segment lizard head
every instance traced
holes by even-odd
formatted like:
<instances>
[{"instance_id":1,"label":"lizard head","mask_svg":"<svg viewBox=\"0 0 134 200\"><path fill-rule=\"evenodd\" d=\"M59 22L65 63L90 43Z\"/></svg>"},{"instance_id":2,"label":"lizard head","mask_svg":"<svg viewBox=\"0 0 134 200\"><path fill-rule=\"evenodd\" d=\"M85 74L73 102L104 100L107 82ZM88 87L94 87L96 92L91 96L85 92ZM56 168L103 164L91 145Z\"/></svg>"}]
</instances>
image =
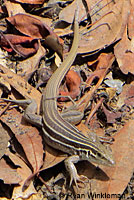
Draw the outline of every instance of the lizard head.
<instances>
[{"instance_id":1,"label":"lizard head","mask_svg":"<svg viewBox=\"0 0 134 200\"><path fill-rule=\"evenodd\" d=\"M89 144L90 144L92 145L87 145L89 146L84 149L83 147L83 150L79 152L80 157L84 160L89 160L87 161L92 162L98 164L110 166L114 165L115 163L112 153L111 149L108 147L103 145L100 141L98 136L97 135L93 135L91 136L90 136L89 140Z\"/></svg>"}]
</instances>

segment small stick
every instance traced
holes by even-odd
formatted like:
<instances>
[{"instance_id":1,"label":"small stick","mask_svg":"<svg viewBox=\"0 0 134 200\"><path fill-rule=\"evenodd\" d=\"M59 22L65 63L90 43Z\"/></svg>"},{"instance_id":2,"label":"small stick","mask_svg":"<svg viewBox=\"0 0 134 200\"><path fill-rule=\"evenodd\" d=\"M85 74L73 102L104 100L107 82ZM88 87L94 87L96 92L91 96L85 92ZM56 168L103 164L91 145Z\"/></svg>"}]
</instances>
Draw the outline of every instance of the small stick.
<instances>
[{"instance_id":1,"label":"small stick","mask_svg":"<svg viewBox=\"0 0 134 200\"><path fill-rule=\"evenodd\" d=\"M48 186L41 176L39 175L38 177L43 184L44 184L48 191L52 194L53 193L49 186Z\"/></svg>"},{"instance_id":2,"label":"small stick","mask_svg":"<svg viewBox=\"0 0 134 200\"><path fill-rule=\"evenodd\" d=\"M102 97L97 103L95 106L91 111L85 123L85 125L88 125L89 122L95 113L101 105L103 103L104 97Z\"/></svg>"},{"instance_id":3,"label":"small stick","mask_svg":"<svg viewBox=\"0 0 134 200\"><path fill-rule=\"evenodd\" d=\"M0 117L4 114L11 104L11 102L9 102L4 108L5 109L1 109L3 110L0 112Z\"/></svg>"}]
</instances>

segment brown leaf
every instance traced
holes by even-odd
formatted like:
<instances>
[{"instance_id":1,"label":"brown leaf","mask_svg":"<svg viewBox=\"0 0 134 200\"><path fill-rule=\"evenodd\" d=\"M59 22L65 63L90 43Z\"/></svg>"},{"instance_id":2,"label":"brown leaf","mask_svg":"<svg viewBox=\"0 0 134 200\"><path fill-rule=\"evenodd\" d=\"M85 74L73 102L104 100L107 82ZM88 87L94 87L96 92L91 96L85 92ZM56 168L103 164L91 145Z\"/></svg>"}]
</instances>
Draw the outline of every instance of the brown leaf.
<instances>
[{"instance_id":1,"label":"brown leaf","mask_svg":"<svg viewBox=\"0 0 134 200\"><path fill-rule=\"evenodd\" d=\"M8 145L8 142L10 138L7 132L3 127L0 122L0 160L1 158L4 154Z\"/></svg>"},{"instance_id":2,"label":"brown leaf","mask_svg":"<svg viewBox=\"0 0 134 200\"><path fill-rule=\"evenodd\" d=\"M80 40L78 52L81 53L86 53L94 51L99 50L111 44L117 40L121 38L122 34L124 31L127 21L129 13L130 7L129 1L122 0L120 1L110 1L111 3L107 5L107 0L105 1L98 1L99 4L95 6L96 1L91 1L94 2L94 9L96 9L99 11L91 11L95 13L91 18L93 25L88 30L84 30L84 35L82 35L81 42ZM104 9L100 9L104 7ZM99 20L98 18L99 15Z\"/></svg>"},{"instance_id":3,"label":"brown leaf","mask_svg":"<svg viewBox=\"0 0 134 200\"><path fill-rule=\"evenodd\" d=\"M11 92L11 88L10 84L1 77L0 78L0 85L1 89L7 93L10 93ZM3 60L4 60L4 59L3 58ZM3 64L4 66L4 63Z\"/></svg>"},{"instance_id":4,"label":"brown leaf","mask_svg":"<svg viewBox=\"0 0 134 200\"><path fill-rule=\"evenodd\" d=\"M62 59L62 45L60 44L58 36L44 23L40 20L36 18L29 15L23 14L17 14L14 16L6 18L7 22L11 23L16 29L22 33L35 39L45 39L44 42L45 45L47 46L51 49L57 52L57 53Z\"/></svg>"},{"instance_id":5,"label":"brown leaf","mask_svg":"<svg viewBox=\"0 0 134 200\"><path fill-rule=\"evenodd\" d=\"M24 79L28 81L30 79L37 69L38 69L41 58L45 56L46 52L44 47L40 44L40 41L39 44L39 48L36 54L29 58L30 59L25 59L19 62L16 67L19 69L21 69L21 70L17 72L17 74L23 76Z\"/></svg>"},{"instance_id":6,"label":"brown leaf","mask_svg":"<svg viewBox=\"0 0 134 200\"><path fill-rule=\"evenodd\" d=\"M120 107L125 104L129 106L134 106L134 82L132 82L132 83L128 85L124 85L122 93L119 95L119 97L117 105L118 106Z\"/></svg>"},{"instance_id":7,"label":"brown leaf","mask_svg":"<svg viewBox=\"0 0 134 200\"><path fill-rule=\"evenodd\" d=\"M98 120L96 112L95 114L91 119L89 123L90 127L90 130L93 130L95 133L97 130L97 134L99 132L98 136L99 135L100 135L103 130L104 129L100 128L100 122ZM101 134L104 135L104 134L105 133ZM98 130L99 130L99 131L98 132ZM100 132L100 130L101 130L101 131Z\"/></svg>"},{"instance_id":8,"label":"brown leaf","mask_svg":"<svg viewBox=\"0 0 134 200\"><path fill-rule=\"evenodd\" d=\"M31 165L33 170L33 172L34 174L39 171L39 170L43 163L43 148L42 139L40 135L39 134L38 130L34 127L28 125L27 126L26 121L24 125L22 124L24 123L22 120L22 115L14 109L10 110L8 110L6 114L1 117L1 120L10 128L21 145L22 146L25 153L26 157ZM12 119L13 123L12 123L8 120L12 115Z\"/></svg>"},{"instance_id":9,"label":"brown leaf","mask_svg":"<svg viewBox=\"0 0 134 200\"><path fill-rule=\"evenodd\" d=\"M77 126L78 130L82 132L86 137L93 137L94 136L95 138L95 133L91 130L84 124L82 122L78 125ZM99 136L103 136L104 134L103 130L102 129L100 134L99 132ZM97 127L96 126L96 128L97 128Z\"/></svg>"},{"instance_id":10,"label":"brown leaf","mask_svg":"<svg viewBox=\"0 0 134 200\"><path fill-rule=\"evenodd\" d=\"M107 119L107 123L111 123L112 124L116 122L116 118L117 119L121 118L121 113L119 112L115 112L108 110L103 104L102 107Z\"/></svg>"},{"instance_id":11,"label":"brown leaf","mask_svg":"<svg viewBox=\"0 0 134 200\"><path fill-rule=\"evenodd\" d=\"M15 51L17 53L23 56L24 57L28 57L36 53L39 47L38 41L37 40L30 37L16 35L10 34L5 34L4 36L4 33L1 37L0 43L1 47L9 52Z\"/></svg>"},{"instance_id":12,"label":"brown leaf","mask_svg":"<svg viewBox=\"0 0 134 200\"><path fill-rule=\"evenodd\" d=\"M75 99L80 93L80 89L81 79L77 72L73 71L74 70L69 70L69 71L66 76L65 78L66 80L66 86L67 86L65 90L67 91L60 91L60 95L63 96L69 96L73 99ZM64 101L68 100L68 97L62 97L58 98L58 101Z\"/></svg>"},{"instance_id":13,"label":"brown leaf","mask_svg":"<svg viewBox=\"0 0 134 200\"><path fill-rule=\"evenodd\" d=\"M13 25L16 29L22 33L35 39L40 38L44 38L49 35L51 31L48 26L44 24L39 20L34 17L24 14L17 14L14 16L6 18L7 22L8 22Z\"/></svg>"},{"instance_id":14,"label":"brown leaf","mask_svg":"<svg viewBox=\"0 0 134 200\"><path fill-rule=\"evenodd\" d=\"M95 91L98 89L106 75L107 71L110 69L113 62L115 58L114 57L112 53L108 54L102 53L98 58L98 63L96 69L92 74L87 81L87 84L90 85L95 78L98 77L99 79L96 85L89 91L82 96L80 100L78 100L79 104L79 108L80 106L81 105L82 105L80 109L82 110L80 111L84 111L89 103L89 102L92 98Z\"/></svg>"},{"instance_id":15,"label":"brown leaf","mask_svg":"<svg viewBox=\"0 0 134 200\"><path fill-rule=\"evenodd\" d=\"M25 11L21 5L21 4L18 3L13 1L5 1L4 5L5 5L6 10L7 14L7 16L11 17L12 16L19 13L25 13Z\"/></svg>"},{"instance_id":16,"label":"brown leaf","mask_svg":"<svg viewBox=\"0 0 134 200\"><path fill-rule=\"evenodd\" d=\"M29 84L21 77L14 73L9 69L4 67L1 65L0 64L0 68L2 72L1 74L0 72L0 76L4 78L3 79L9 83L13 88L18 91L21 95L22 96L27 99L35 99L35 100L37 103L37 105L40 105L41 99L41 93L36 89ZM39 108L38 109L39 111Z\"/></svg>"},{"instance_id":17,"label":"brown leaf","mask_svg":"<svg viewBox=\"0 0 134 200\"><path fill-rule=\"evenodd\" d=\"M13 109L9 111L8 110L5 116L4 114L1 118L2 122L4 122L10 129L15 135L16 138L21 145L21 146L23 149L23 150L18 146L15 145L15 140L14 142L14 146L16 150L26 162L32 170L32 174L31 172L28 177L25 178L23 187L22 188L24 192L29 186L30 185L33 178L39 171L41 167L43 164L43 148L42 139L38 131L35 127L29 126L25 123L27 122L23 122L21 114L14 109ZM12 120L12 124L11 122L10 120Z\"/></svg>"},{"instance_id":18,"label":"brown leaf","mask_svg":"<svg viewBox=\"0 0 134 200\"><path fill-rule=\"evenodd\" d=\"M3 180L4 183L7 184L19 184L22 180L21 175L17 173L17 169L13 169L7 162L6 159L2 158L0 161L0 179Z\"/></svg>"},{"instance_id":19,"label":"brown leaf","mask_svg":"<svg viewBox=\"0 0 134 200\"><path fill-rule=\"evenodd\" d=\"M128 35L130 39L133 39L134 35L134 25L133 20L134 22L134 1L132 0L131 1L131 6L129 18L128 25Z\"/></svg>"},{"instance_id":20,"label":"brown leaf","mask_svg":"<svg viewBox=\"0 0 134 200\"><path fill-rule=\"evenodd\" d=\"M124 33L123 37L121 41L115 45L114 49L114 53L116 58L121 71L125 74L128 74L129 72L133 74L134 74L134 68L133 64L134 54L132 45L133 45L132 43L133 41L128 39L127 32L127 27L126 30Z\"/></svg>"},{"instance_id":21,"label":"brown leaf","mask_svg":"<svg viewBox=\"0 0 134 200\"><path fill-rule=\"evenodd\" d=\"M111 167L101 166L100 168L106 173L109 178L109 181L103 181L103 182L99 180L98 181L94 179L91 184L92 191L92 194L105 194L105 193L110 195L113 194L122 194L128 183L129 182L133 172L133 165L134 159L133 161L134 141L134 133L133 129L134 125L134 121L132 120L131 120L125 124L125 125L116 135L114 144L111 146L113 154L115 158L116 163L115 167ZM101 171L100 173L98 170L98 176L102 177ZM110 198L106 197L105 199L112 199L112 197ZM115 199L119 199L118 195Z\"/></svg>"},{"instance_id":22,"label":"brown leaf","mask_svg":"<svg viewBox=\"0 0 134 200\"><path fill-rule=\"evenodd\" d=\"M43 148L42 139L38 132L37 131L32 132L33 130L33 129L32 127L26 135L26 133L22 135L17 135L16 137L19 142L22 146L24 150L28 160L32 166L33 170L34 173L38 172L43 163Z\"/></svg>"},{"instance_id":23,"label":"brown leaf","mask_svg":"<svg viewBox=\"0 0 134 200\"><path fill-rule=\"evenodd\" d=\"M41 171L52 167L61 162L68 157L68 155L64 153L59 151L52 148L47 145L45 145L45 150L46 150L44 163L41 169Z\"/></svg>"},{"instance_id":24,"label":"brown leaf","mask_svg":"<svg viewBox=\"0 0 134 200\"><path fill-rule=\"evenodd\" d=\"M74 1L63 9L61 11L59 14L59 19L65 21L69 23L72 23L73 21L74 15L71 13L75 13L76 8L77 4L76 5L76 0L75 0ZM86 16L87 18L87 13L90 7L90 1L85 1L85 5L82 0L78 0L80 1L77 0L78 1L79 7L79 22L82 18L82 21Z\"/></svg>"},{"instance_id":25,"label":"brown leaf","mask_svg":"<svg viewBox=\"0 0 134 200\"><path fill-rule=\"evenodd\" d=\"M21 70L17 72L17 74L22 76L23 74L23 78L28 81L33 75L37 69L38 69L41 58L45 56L46 52L44 47L40 44L40 41L39 43L39 48L36 54L34 55L28 59L23 60L18 63L16 67L20 69L21 69Z\"/></svg>"},{"instance_id":26,"label":"brown leaf","mask_svg":"<svg viewBox=\"0 0 134 200\"><path fill-rule=\"evenodd\" d=\"M4 5L8 13L9 18L10 17L15 15L19 13L27 14L28 15L33 17L33 15L29 13L26 13L21 4L18 3L14 1L6 1L5 0ZM51 26L52 20L53 19L48 18L44 18L39 16L39 15L37 16L36 14L36 18L47 24L49 26ZM33 7L35 6L34 4Z\"/></svg>"},{"instance_id":27,"label":"brown leaf","mask_svg":"<svg viewBox=\"0 0 134 200\"><path fill-rule=\"evenodd\" d=\"M88 85L91 85L94 79L96 78L101 79L102 76L105 76L105 71L107 67L108 66L110 61L114 56L113 54L102 53L98 56L96 70L94 72L90 73L90 75L86 81Z\"/></svg>"},{"instance_id":28,"label":"brown leaf","mask_svg":"<svg viewBox=\"0 0 134 200\"><path fill-rule=\"evenodd\" d=\"M21 176L22 180L19 184L19 186L15 187L13 191L12 198L16 199L20 197L21 198L25 198L23 199L27 198L33 194L37 193L33 185L33 182L31 182L28 188L26 189L28 190L23 191L23 186L26 179L28 177L32 174L32 172L28 166L27 166L25 162L20 159L22 158L20 158L14 154L13 154L9 151L7 151L6 155L8 156L17 167L17 173Z\"/></svg>"}]
</instances>

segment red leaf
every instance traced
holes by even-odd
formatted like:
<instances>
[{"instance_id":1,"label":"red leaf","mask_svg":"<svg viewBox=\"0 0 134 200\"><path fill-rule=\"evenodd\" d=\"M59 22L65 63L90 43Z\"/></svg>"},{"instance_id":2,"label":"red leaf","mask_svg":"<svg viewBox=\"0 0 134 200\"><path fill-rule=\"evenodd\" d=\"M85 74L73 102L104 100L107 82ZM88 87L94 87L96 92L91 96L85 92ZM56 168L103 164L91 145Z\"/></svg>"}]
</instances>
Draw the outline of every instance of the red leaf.
<instances>
[{"instance_id":1,"label":"red leaf","mask_svg":"<svg viewBox=\"0 0 134 200\"><path fill-rule=\"evenodd\" d=\"M13 25L16 29L22 33L35 39L45 39L44 42L45 46L46 45L53 50L57 52L57 53L62 59L62 45L60 44L58 36L44 23L38 19L34 17L24 14L17 14L17 15L10 17L6 18L7 21Z\"/></svg>"},{"instance_id":2,"label":"red leaf","mask_svg":"<svg viewBox=\"0 0 134 200\"><path fill-rule=\"evenodd\" d=\"M11 34L5 34L4 36L4 33L1 37L0 44L3 48L9 52L12 52L13 50L17 53L22 55L23 57L27 57L32 55L37 52L37 51L39 47L38 41L37 40L30 37L24 36L15 35Z\"/></svg>"},{"instance_id":3,"label":"red leaf","mask_svg":"<svg viewBox=\"0 0 134 200\"><path fill-rule=\"evenodd\" d=\"M67 73L66 78L66 84L67 86L66 90L68 91L60 91L60 95L63 96L69 96L73 99L75 99L80 93L80 89L81 79L77 72L76 72L72 70L71 70ZM62 97L57 99L59 100L57 101L65 101L69 99L66 97Z\"/></svg>"}]
</instances>

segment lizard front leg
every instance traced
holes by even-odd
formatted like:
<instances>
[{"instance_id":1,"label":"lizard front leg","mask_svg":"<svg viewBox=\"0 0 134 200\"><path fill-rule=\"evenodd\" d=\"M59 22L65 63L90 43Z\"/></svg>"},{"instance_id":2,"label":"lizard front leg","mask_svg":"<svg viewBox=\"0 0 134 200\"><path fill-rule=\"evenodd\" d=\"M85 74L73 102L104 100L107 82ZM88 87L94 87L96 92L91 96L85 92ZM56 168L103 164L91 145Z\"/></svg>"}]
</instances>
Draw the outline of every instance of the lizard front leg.
<instances>
[{"instance_id":1,"label":"lizard front leg","mask_svg":"<svg viewBox=\"0 0 134 200\"><path fill-rule=\"evenodd\" d=\"M81 180L81 177L81 176L78 175L77 170L74 164L75 163L76 163L81 160L79 156L77 155L73 155L69 157L64 161L66 169L68 172L70 176L70 183L69 187L70 185L71 187L73 180L75 184L78 189L78 186L77 181L84 183L85 182ZM82 177L87 178L88 177L83 176Z\"/></svg>"}]
</instances>

